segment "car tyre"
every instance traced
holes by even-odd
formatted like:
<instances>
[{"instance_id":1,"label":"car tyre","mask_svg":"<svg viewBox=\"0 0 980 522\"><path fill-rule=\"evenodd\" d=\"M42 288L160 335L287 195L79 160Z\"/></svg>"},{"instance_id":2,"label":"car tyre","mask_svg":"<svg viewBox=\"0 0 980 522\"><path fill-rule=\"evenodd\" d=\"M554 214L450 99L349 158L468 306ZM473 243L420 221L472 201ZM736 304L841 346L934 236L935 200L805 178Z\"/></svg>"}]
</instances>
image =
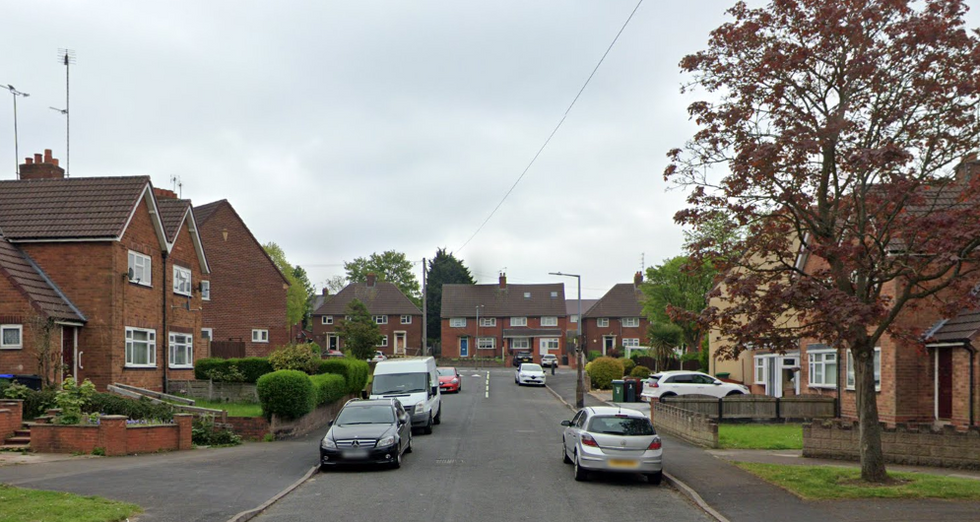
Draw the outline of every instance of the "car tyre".
<instances>
[{"instance_id":1,"label":"car tyre","mask_svg":"<svg viewBox=\"0 0 980 522\"><path fill-rule=\"evenodd\" d=\"M433 420L430 412L430 414L428 420L426 424L423 428L422 430L424 434L432 434L433 430Z\"/></svg>"},{"instance_id":2,"label":"car tyre","mask_svg":"<svg viewBox=\"0 0 980 522\"><path fill-rule=\"evenodd\" d=\"M648 480L650 484L657 486L661 484L663 476L663 471L658 471L658 472L646 475Z\"/></svg>"},{"instance_id":3,"label":"car tyre","mask_svg":"<svg viewBox=\"0 0 980 522\"><path fill-rule=\"evenodd\" d=\"M665 398L672 397L676 396L676 394L672 392L666 392L660 395L661 398Z\"/></svg>"},{"instance_id":4,"label":"car tyre","mask_svg":"<svg viewBox=\"0 0 980 522\"><path fill-rule=\"evenodd\" d=\"M729 397L734 396L738 396L745 395L741 392L735 391L732 391L725 395Z\"/></svg>"},{"instance_id":5,"label":"car tyre","mask_svg":"<svg viewBox=\"0 0 980 522\"><path fill-rule=\"evenodd\" d=\"M398 452L396 452L396 456L395 456L393 461L391 464L392 469L399 469L401 466L402 462L402 454Z\"/></svg>"},{"instance_id":6,"label":"car tyre","mask_svg":"<svg viewBox=\"0 0 980 522\"><path fill-rule=\"evenodd\" d=\"M568 464L572 464L572 460L568 457L567 453L567 449L565 444L565 440L563 437L562 442L562 453L563 463Z\"/></svg>"},{"instance_id":7,"label":"car tyre","mask_svg":"<svg viewBox=\"0 0 980 522\"><path fill-rule=\"evenodd\" d=\"M439 410L439 411L436 415L433 420L433 424L437 425L442 423L441 422L441 404Z\"/></svg>"},{"instance_id":8,"label":"car tyre","mask_svg":"<svg viewBox=\"0 0 980 522\"><path fill-rule=\"evenodd\" d=\"M579 458L576 453L574 464L574 479L577 481L586 481L588 478L588 473L585 469L580 466Z\"/></svg>"}]
</instances>

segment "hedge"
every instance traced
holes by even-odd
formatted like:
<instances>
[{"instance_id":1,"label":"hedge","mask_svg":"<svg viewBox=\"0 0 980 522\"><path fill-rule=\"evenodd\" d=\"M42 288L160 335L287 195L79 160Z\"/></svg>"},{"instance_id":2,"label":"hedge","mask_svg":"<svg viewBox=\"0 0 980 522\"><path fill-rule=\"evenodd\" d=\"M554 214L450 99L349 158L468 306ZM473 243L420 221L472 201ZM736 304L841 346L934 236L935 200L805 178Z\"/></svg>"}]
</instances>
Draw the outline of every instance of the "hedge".
<instances>
[{"instance_id":1,"label":"hedge","mask_svg":"<svg viewBox=\"0 0 980 522\"><path fill-rule=\"evenodd\" d=\"M155 403L145 397L134 399L123 397L109 393L96 393L88 404L82 407L82 411L86 413L100 413L104 415L125 415L130 419L139 420L143 419L148 420L171 421L175 410L172 405L164 403Z\"/></svg>"},{"instance_id":2,"label":"hedge","mask_svg":"<svg viewBox=\"0 0 980 522\"><path fill-rule=\"evenodd\" d=\"M319 361L318 374L323 374L328 373L342 375L345 379L348 393L357 394L365 388L369 376L370 366L366 361L350 358L329 358Z\"/></svg>"},{"instance_id":3,"label":"hedge","mask_svg":"<svg viewBox=\"0 0 980 522\"><path fill-rule=\"evenodd\" d=\"M622 363L619 359L608 357L599 357L587 365L586 369L590 377L593 388L602 389L609 389L611 386L611 381L615 379L621 379L624 374Z\"/></svg>"},{"instance_id":4,"label":"hedge","mask_svg":"<svg viewBox=\"0 0 980 522\"><path fill-rule=\"evenodd\" d=\"M341 375L330 373L315 375L308 377L313 385L316 405L322 405L331 403L343 397L347 394L347 386L345 378Z\"/></svg>"},{"instance_id":5,"label":"hedge","mask_svg":"<svg viewBox=\"0 0 980 522\"><path fill-rule=\"evenodd\" d=\"M260 377L274 370L267 358L256 357L226 359L218 358L207 358L196 360L194 368L195 378L201 380L209 380L209 372L227 375L234 372L234 366L242 376L242 382L251 383L256 383Z\"/></svg>"},{"instance_id":6,"label":"hedge","mask_svg":"<svg viewBox=\"0 0 980 522\"><path fill-rule=\"evenodd\" d=\"M299 418L313 410L315 400L313 383L308 375L301 371L293 370L281 370L264 375L257 380L257 390L264 414L268 418L275 414L288 420Z\"/></svg>"}]
</instances>

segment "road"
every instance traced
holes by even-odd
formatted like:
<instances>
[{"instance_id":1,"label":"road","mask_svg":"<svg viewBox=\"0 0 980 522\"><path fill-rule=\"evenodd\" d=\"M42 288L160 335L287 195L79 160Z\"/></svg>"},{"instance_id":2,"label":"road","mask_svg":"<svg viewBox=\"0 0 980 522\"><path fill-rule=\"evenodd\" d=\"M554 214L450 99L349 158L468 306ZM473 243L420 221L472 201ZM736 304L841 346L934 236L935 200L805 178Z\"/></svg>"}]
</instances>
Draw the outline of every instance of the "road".
<instances>
[{"instance_id":1,"label":"road","mask_svg":"<svg viewBox=\"0 0 980 522\"><path fill-rule=\"evenodd\" d=\"M703 521L712 520L680 494L665 485L653 486L640 476L595 476L586 483L574 481L571 466L562 463L560 456L561 421L573 415L547 389L515 386L512 369L465 370L462 393L444 396L443 422L429 435L415 434L413 454L406 455L401 470L333 470L315 475L253 520L261 522L301 522L328 519L349 522L387 520L461 521L472 522L511 520L557 521L580 520L640 520ZM318 450L315 445L310 447L311 456Z\"/></svg>"}]
</instances>

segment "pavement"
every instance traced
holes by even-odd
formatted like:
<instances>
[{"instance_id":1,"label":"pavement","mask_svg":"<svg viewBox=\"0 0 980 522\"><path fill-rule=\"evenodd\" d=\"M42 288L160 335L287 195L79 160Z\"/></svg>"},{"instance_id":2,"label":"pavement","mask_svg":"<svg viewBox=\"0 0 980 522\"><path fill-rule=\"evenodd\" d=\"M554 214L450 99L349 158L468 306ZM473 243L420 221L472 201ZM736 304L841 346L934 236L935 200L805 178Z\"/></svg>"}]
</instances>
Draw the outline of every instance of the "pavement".
<instances>
[{"instance_id":1,"label":"pavement","mask_svg":"<svg viewBox=\"0 0 980 522\"><path fill-rule=\"evenodd\" d=\"M804 500L737 467L733 462L751 462L790 465L859 467L857 462L804 458L801 451L727 450L705 449L663 434L665 457L665 477L668 483L687 495L719 522L758 522L762 520L792 520L796 522L825 522L829 521L858 522L885 520L909 521L977 520L980 512L980 502L915 499ZM548 378L548 386L556 396L572 409L575 395L575 373L568 369ZM967 478L980 480L980 472L941 468L889 465L888 470ZM649 403L615 403L611 401L611 392L595 391L585 395L585 406L615 405L649 412Z\"/></svg>"}]
</instances>

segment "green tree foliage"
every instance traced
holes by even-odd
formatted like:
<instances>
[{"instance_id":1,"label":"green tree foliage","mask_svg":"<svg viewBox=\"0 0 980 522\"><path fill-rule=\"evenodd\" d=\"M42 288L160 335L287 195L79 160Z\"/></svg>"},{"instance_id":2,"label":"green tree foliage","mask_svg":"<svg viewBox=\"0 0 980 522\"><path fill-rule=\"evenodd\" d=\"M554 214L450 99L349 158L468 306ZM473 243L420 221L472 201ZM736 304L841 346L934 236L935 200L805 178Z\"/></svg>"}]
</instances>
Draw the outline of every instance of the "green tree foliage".
<instances>
[{"instance_id":1,"label":"green tree foliage","mask_svg":"<svg viewBox=\"0 0 980 522\"><path fill-rule=\"evenodd\" d=\"M670 360L675 357L675 349L681 344L683 336L683 332L680 327L672 323L651 323L648 329L648 338L650 346L650 355L656 362L654 369L657 371L663 371L667 369Z\"/></svg>"},{"instance_id":2,"label":"green tree foliage","mask_svg":"<svg viewBox=\"0 0 980 522\"><path fill-rule=\"evenodd\" d=\"M442 288L444 284L476 284L470 272L452 253L448 253L445 248L440 248L433 259L427 262L426 298L427 302L427 336L431 339L441 339L441 314Z\"/></svg>"},{"instance_id":3,"label":"green tree foliage","mask_svg":"<svg viewBox=\"0 0 980 522\"><path fill-rule=\"evenodd\" d=\"M270 354L269 361L274 370L298 370L309 374L313 374L317 371L320 359L313 350L310 344L291 344L280 347Z\"/></svg>"},{"instance_id":4,"label":"green tree foliage","mask_svg":"<svg viewBox=\"0 0 980 522\"><path fill-rule=\"evenodd\" d=\"M338 322L336 330L339 334L348 353L353 358L363 360L371 357L382 339L380 329L365 306L360 300L354 299L347 306L345 310L345 318Z\"/></svg>"},{"instance_id":5,"label":"green tree foliage","mask_svg":"<svg viewBox=\"0 0 980 522\"><path fill-rule=\"evenodd\" d=\"M302 325L304 329L310 329L313 310L313 303L316 291L314 286L309 279L307 272L302 267L297 265L292 270L293 276L299 286L301 286L306 296Z\"/></svg>"},{"instance_id":6,"label":"green tree foliage","mask_svg":"<svg viewBox=\"0 0 980 522\"><path fill-rule=\"evenodd\" d=\"M262 246L289 283L289 288L287 292L287 327L303 322L311 295L307 293L308 288L312 290L312 285L307 288L296 277L293 266L289 264L283 250L275 242L270 242Z\"/></svg>"},{"instance_id":7,"label":"green tree foliage","mask_svg":"<svg viewBox=\"0 0 980 522\"><path fill-rule=\"evenodd\" d=\"M683 255L668 260L658 266L647 268L647 279L641 286L644 297L643 313L652 323L673 323L682 329L682 342L689 347L700 348L705 337L706 329L697 319L707 305L707 295L713 286L717 272L707 263L692 261Z\"/></svg>"},{"instance_id":8,"label":"green tree foliage","mask_svg":"<svg viewBox=\"0 0 980 522\"><path fill-rule=\"evenodd\" d=\"M600 389L610 389L612 380L617 379L621 379L624 375L624 368L620 359L609 357L599 357L586 365L586 370L589 375L593 388Z\"/></svg>"},{"instance_id":9,"label":"green tree foliage","mask_svg":"<svg viewBox=\"0 0 980 522\"><path fill-rule=\"evenodd\" d=\"M376 274L377 280L393 283L410 299L418 306L421 306L421 292L418 280L413 272L413 263L406 258L405 254L390 250L380 254L374 253L367 258L360 257L344 264L347 280L351 283L365 282L369 273Z\"/></svg>"}]
</instances>

